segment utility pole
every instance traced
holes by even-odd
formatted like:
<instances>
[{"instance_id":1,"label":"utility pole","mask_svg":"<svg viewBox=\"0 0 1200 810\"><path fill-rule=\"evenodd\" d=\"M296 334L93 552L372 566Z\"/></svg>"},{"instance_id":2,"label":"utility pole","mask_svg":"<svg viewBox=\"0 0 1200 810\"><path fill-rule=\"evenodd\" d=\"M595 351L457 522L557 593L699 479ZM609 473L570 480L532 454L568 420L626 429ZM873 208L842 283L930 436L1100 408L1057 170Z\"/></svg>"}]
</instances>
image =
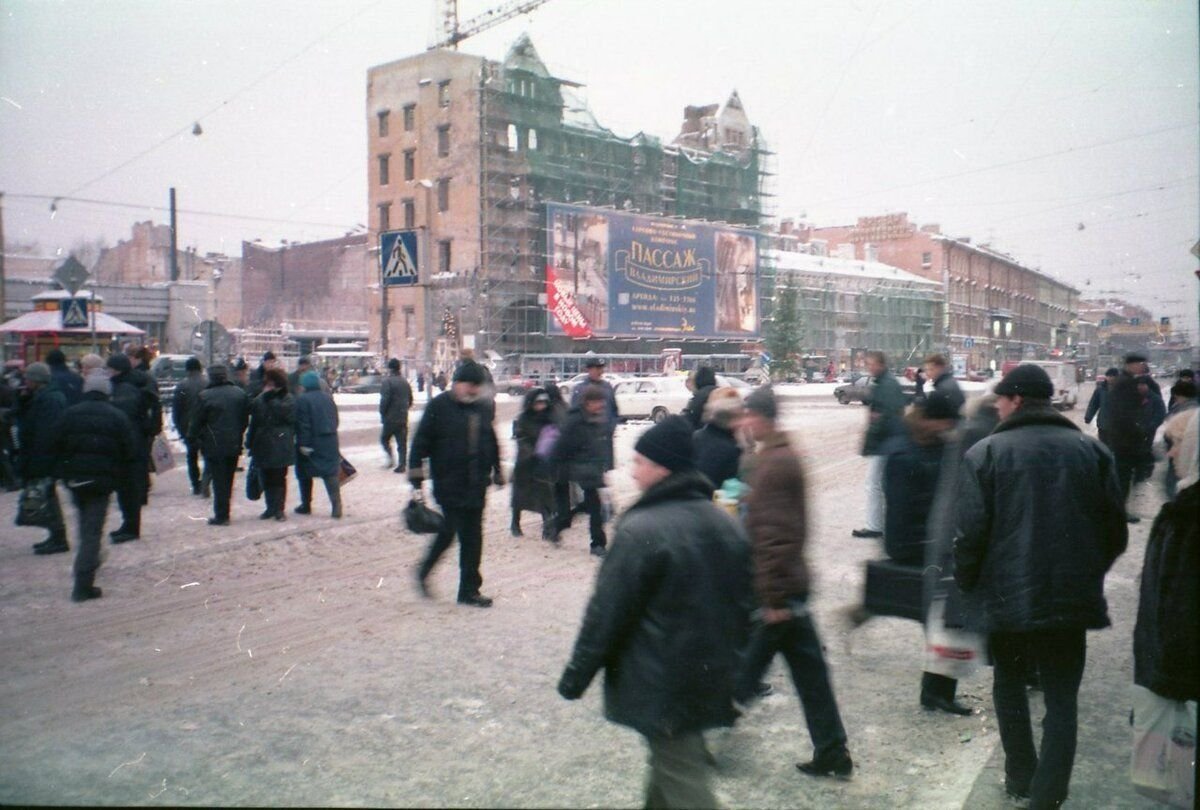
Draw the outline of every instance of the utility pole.
<instances>
[{"instance_id":1,"label":"utility pole","mask_svg":"<svg viewBox=\"0 0 1200 810\"><path fill-rule=\"evenodd\" d=\"M0 322L5 321L5 307L6 303L5 290L6 277L5 266L5 244L3 222L4 218L3 213L3 192L0 192ZM0 338L0 361L6 360L6 353L5 342Z\"/></svg>"},{"instance_id":2,"label":"utility pole","mask_svg":"<svg viewBox=\"0 0 1200 810\"><path fill-rule=\"evenodd\" d=\"M389 358L389 337L390 321L388 287L383 276L385 259L381 249L378 262L381 300L380 322L381 332L381 351L385 365Z\"/></svg>"},{"instance_id":3,"label":"utility pole","mask_svg":"<svg viewBox=\"0 0 1200 810\"><path fill-rule=\"evenodd\" d=\"M172 282L179 281L179 271L177 259L177 222L176 199L176 189L170 186L169 193L170 227L171 236L170 243L170 273L169 277Z\"/></svg>"}]
</instances>

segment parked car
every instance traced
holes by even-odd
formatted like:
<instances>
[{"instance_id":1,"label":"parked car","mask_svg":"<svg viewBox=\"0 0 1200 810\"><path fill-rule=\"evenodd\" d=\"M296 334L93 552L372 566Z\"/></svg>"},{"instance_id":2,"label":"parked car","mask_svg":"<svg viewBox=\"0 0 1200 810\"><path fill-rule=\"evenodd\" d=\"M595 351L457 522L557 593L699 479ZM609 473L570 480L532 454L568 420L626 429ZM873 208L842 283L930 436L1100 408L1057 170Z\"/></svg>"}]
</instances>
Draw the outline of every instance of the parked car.
<instances>
[{"instance_id":1,"label":"parked car","mask_svg":"<svg viewBox=\"0 0 1200 810\"><path fill-rule=\"evenodd\" d=\"M507 393L513 396L524 396L528 391L537 386L541 385L540 381L532 377L523 377L519 375L514 375L496 382L498 392Z\"/></svg>"},{"instance_id":2,"label":"parked car","mask_svg":"<svg viewBox=\"0 0 1200 810\"><path fill-rule=\"evenodd\" d=\"M620 415L623 420L634 419L649 419L657 423L671 415L681 413L688 403L692 395L686 384L686 376L678 375L628 379L615 384L615 392Z\"/></svg>"},{"instance_id":3,"label":"parked car","mask_svg":"<svg viewBox=\"0 0 1200 810\"><path fill-rule=\"evenodd\" d=\"M575 387L589 377L588 373L581 373L557 384L565 400L569 403ZM621 375L609 373L604 373L601 377L615 387L618 383L632 378L625 375Z\"/></svg>"},{"instance_id":4,"label":"parked car","mask_svg":"<svg viewBox=\"0 0 1200 810\"><path fill-rule=\"evenodd\" d=\"M860 373L853 375L849 383L837 386L834 391L834 396L840 404L844 405L853 402L869 403L872 388L870 375ZM896 377L907 402L912 402L916 394L916 387L914 383L902 377Z\"/></svg>"},{"instance_id":5,"label":"parked car","mask_svg":"<svg viewBox=\"0 0 1200 810\"><path fill-rule=\"evenodd\" d=\"M373 394L377 394L381 392L382 384L382 377L379 375L361 375L352 383L342 384L338 389L338 393Z\"/></svg>"}]
</instances>

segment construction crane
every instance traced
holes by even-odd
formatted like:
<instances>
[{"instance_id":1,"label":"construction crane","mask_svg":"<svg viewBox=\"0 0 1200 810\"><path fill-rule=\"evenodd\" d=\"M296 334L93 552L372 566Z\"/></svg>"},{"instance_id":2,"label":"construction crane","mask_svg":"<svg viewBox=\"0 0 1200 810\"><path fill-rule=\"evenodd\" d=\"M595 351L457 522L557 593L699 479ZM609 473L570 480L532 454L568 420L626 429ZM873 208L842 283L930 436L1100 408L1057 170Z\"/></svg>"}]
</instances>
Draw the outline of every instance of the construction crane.
<instances>
[{"instance_id":1,"label":"construction crane","mask_svg":"<svg viewBox=\"0 0 1200 810\"><path fill-rule=\"evenodd\" d=\"M428 49L432 50L442 48L457 49L459 42L515 17L533 11L549 0L511 0L473 17L460 24L458 17L458 0L437 0L441 25L441 38Z\"/></svg>"}]
</instances>

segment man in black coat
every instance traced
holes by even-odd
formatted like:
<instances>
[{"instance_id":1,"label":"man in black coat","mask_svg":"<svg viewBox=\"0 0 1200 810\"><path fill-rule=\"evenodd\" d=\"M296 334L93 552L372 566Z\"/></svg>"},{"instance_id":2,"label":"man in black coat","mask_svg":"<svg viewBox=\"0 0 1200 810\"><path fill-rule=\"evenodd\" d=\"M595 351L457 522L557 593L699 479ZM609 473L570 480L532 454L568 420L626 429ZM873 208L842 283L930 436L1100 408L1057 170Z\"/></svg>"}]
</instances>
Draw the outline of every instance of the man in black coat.
<instances>
[{"instance_id":1,"label":"man in black coat","mask_svg":"<svg viewBox=\"0 0 1200 810\"><path fill-rule=\"evenodd\" d=\"M26 368L24 389L19 393L16 419L18 447L16 458L16 471L25 486L37 485L46 487L49 500L49 524L40 524L50 532L48 538L33 546L34 553L40 555L62 553L69 549L61 507L54 484L55 468L55 457L52 450L54 433L61 415L68 405L63 393L53 385L50 367L42 363L32 363Z\"/></svg>"},{"instance_id":2,"label":"man in black coat","mask_svg":"<svg viewBox=\"0 0 1200 810\"><path fill-rule=\"evenodd\" d=\"M1143 407L1144 397L1138 390L1138 377L1145 374L1146 366L1145 356L1132 353L1126 356L1124 368L1109 389L1108 400L1111 413L1111 435L1108 445L1116 460L1118 477L1124 502L1128 497L1136 471L1146 463L1147 441L1147 428ZM1161 392L1157 384L1151 379L1150 388L1161 400ZM1126 519L1131 523L1138 523L1141 518L1129 514Z\"/></svg>"},{"instance_id":3,"label":"man in black coat","mask_svg":"<svg viewBox=\"0 0 1200 810\"><path fill-rule=\"evenodd\" d=\"M161 405L157 396L149 386L145 377L134 370L128 357L123 354L114 354L107 359L107 366L110 370L112 383L111 403L129 418L139 436L139 451L128 474L117 491L118 503L122 513L122 525L109 535L112 543L122 543L140 538L141 509L147 499L151 444L154 436L161 432Z\"/></svg>"},{"instance_id":4,"label":"man in black coat","mask_svg":"<svg viewBox=\"0 0 1200 810\"><path fill-rule=\"evenodd\" d=\"M394 437L397 446L396 455L397 462L393 472L403 473L407 470L406 459L408 440L408 418L413 400L412 388L400 371L401 365L397 358L391 358L388 362L389 374L383 378L379 410L382 424L380 441L388 458L388 467L393 461L391 442Z\"/></svg>"},{"instance_id":5,"label":"man in black coat","mask_svg":"<svg viewBox=\"0 0 1200 810\"><path fill-rule=\"evenodd\" d=\"M186 377L176 387L173 394L172 409L172 418L174 427L177 433L185 442L187 450L187 467L193 495L210 497L211 489L211 477L206 469L202 472L200 464L200 449L198 444L187 440L191 417L198 403L200 393L207 385L201 362L196 357L189 357L185 362Z\"/></svg>"},{"instance_id":6,"label":"man in black coat","mask_svg":"<svg viewBox=\"0 0 1200 810\"><path fill-rule=\"evenodd\" d=\"M616 428L620 421L619 412L613 385L603 377L606 364L602 358L590 357L585 363L588 378L575 386L572 392L570 406L573 408L581 405L583 396L586 391L594 388L602 392L605 398L605 422L607 435L605 470L613 469L614 460L613 441Z\"/></svg>"},{"instance_id":7,"label":"man in black coat","mask_svg":"<svg viewBox=\"0 0 1200 810\"><path fill-rule=\"evenodd\" d=\"M248 424L250 400L242 389L228 379L226 367L214 364L209 370L209 385L200 394L188 428L188 441L199 443L206 467L211 473L214 508L214 516L208 520L209 525L225 526L230 524L230 504L235 472L243 445L243 437Z\"/></svg>"},{"instance_id":8,"label":"man in black coat","mask_svg":"<svg viewBox=\"0 0 1200 810\"><path fill-rule=\"evenodd\" d=\"M967 598L967 628L988 634L994 665L993 699L1006 759L1006 787L1012 796L1030 799L1033 807L1058 807L1067 797L1077 738L1077 698L1086 658L1085 630L1110 626L1103 588L1105 574L1127 545L1123 503L1112 454L1049 405L1054 387L1043 368L1025 363L1010 371L995 388L1001 421L992 435L976 444L964 457L959 478L954 577ZM1033 743L1025 678L1030 664L1037 664L1046 706L1040 757Z\"/></svg>"},{"instance_id":9,"label":"man in black coat","mask_svg":"<svg viewBox=\"0 0 1200 810\"><path fill-rule=\"evenodd\" d=\"M82 390L83 378L67 366L65 355L61 349L53 349L46 354L45 361L51 371L52 385L62 392L68 406L76 404L82 397Z\"/></svg>"},{"instance_id":10,"label":"man in black coat","mask_svg":"<svg viewBox=\"0 0 1200 810\"><path fill-rule=\"evenodd\" d=\"M1120 372L1116 367L1110 367L1105 372L1104 379L1097 381L1085 413L1084 424L1091 424L1094 418L1097 426L1099 440L1111 449L1111 438L1112 410L1110 402L1111 388L1115 384Z\"/></svg>"},{"instance_id":11,"label":"man in black coat","mask_svg":"<svg viewBox=\"0 0 1200 810\"><path fill-rule=\"evenodd\" d=\"M953 370L944 354L936 353L927 356L924 361L923 369L930 386L927 394L918 386L919 393L918 398L923 399L936 395L942 397L954 411L956 419L960 417L965 401L965 397L953 375Z\"/></svg>"},{"instance_id":12,"label":"man in black coat","mask_svg":"<svg viewBox=\"0 0 1200 810\"><path fill-rule=\"evenodd\" d=\"M865 434L862 455L867 456L869 461L866 483L867 513L865 528L852 530L853 537L878 538L883 536L886 504L883 483L887 454L891 452L904 434L902 416L906 404L902 389L897 381L889 371L884 353L879 351L868 351L865 357L866 368L873 381L869 402L868 426Z\"/></svg>"},{"instance_id":13,"label":"man in black coat","mask_svg":"<svg viewBox=\"0 0 1200 810\"><path fill-rule=\"evenodd\" d=\"M415 489L420 489L425 476L424 461L429 458L434 498L444 511L445 528L436 535L418 569L418 585L423 595L429 596L426 580L441 557L457 536L460 546L458 603L481 608L490 607L493 600L481 594L482 519L489 482L503 487L497 438L492 423L492 410L479 394L487 376L475 362L465 362L455 371L452 390L438 395L425 409L412 443L409 461L409 479Z\"/></svg>"},{"instance_id":14,"label":"man in black coat","mask_svg":"<svg viewBox=\"0 0 1200 810\"><path fill-rule=\"evenodd\" d=\"M704 426L693 435L698 470L708 478L715 488L720 488L726 480L738 477L742 452L742 448L734 434L735 425L742 412L742 401L733 388L725 388L708 398L705 407Z\"/></svg>"},{"instance_id":15,"label":"man in black coat","mask_svg":"<svg viewBox=\"0 0 1200 810\"><path fill-rule=\"evenodd\" d=\"M710 395L717 388L717 381L715 371L709 366L703 365L697 369L692 381L693 394L683 413L690 421L694 430L699 430L704 423L705 408Z\"/></svg>"},{"instance_id":16,"label":"man in black coat","mask_svg":"<svg viewBox=\"0 0 1200 810\"><path fill-rule=\"evenodd\" d=\"M79 547L74 564L74 586L71 598L75 603L101 597L101 589L94 586L96 572L101 565L100 550L104 523L111 495L135 466L134 462L139 452L141 437L127 417L109 402L112 383L103 371L94 371L84 380L80 402L66 409L59 422L54 437L54 454L58 461L57 475L71 493L78 514L79 528Z\"/></svg>"},{"instance_id":17,"label":"man in black coat","mask_svg":"<svg viewBox=\"0 0 1200 810\"><path fill-rule=\"evenodd\" d=\"M607 720L636 730L646 738L649 749L648 807L717 807L711 788L702 731L732 725L737 715L733 702L740 652L748 636L752 598L749 543L739 523L713 505L711 484L694 469L690 424L681 417L671 417L642 434L634 448L633 478L642 495L618 520L612 549L601 567L571 658L558 682L558 694L571 701L582 696L600 669L605 671L604 710Z\"/></svg>"},{"instance_id":18,"label":"man in black coat","mask_svg":"<svg viewBox=\"0 0 1200 810\"><path fill-rule=\"evenodd\" d=\"M607 539L603 526L602 502L599 491L605 486L604 477L610 438L607 429L605 394L595 385L584 392L580 406L569 411L559 439L555 443L551 461L560 482L579 485L584 496L579 508L589 515L590 553L603 558L606 552ZM569 501L569 486L556 488L557 501L556 506L555 531L550 540L558 542L560 533L570 527L574 514Z\"/></svg>"}]
</instances>

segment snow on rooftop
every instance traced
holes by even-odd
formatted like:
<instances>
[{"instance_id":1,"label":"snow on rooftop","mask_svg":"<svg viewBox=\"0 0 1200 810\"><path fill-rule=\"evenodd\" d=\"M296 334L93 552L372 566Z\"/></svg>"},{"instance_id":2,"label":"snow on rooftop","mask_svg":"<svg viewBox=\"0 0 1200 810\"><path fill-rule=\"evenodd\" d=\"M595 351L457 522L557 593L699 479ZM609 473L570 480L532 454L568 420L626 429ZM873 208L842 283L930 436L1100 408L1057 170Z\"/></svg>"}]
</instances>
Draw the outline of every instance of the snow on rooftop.
<instances>
[{"instance_id":1,"label":"snow on rooftop","mask_svg":"<svg viewBox=\"0 0 1200 810\"><path fill-rule=\"evenodd\" d=\"M853 277L882 279L915 284L932 288L937 288L941 286L940 282L930 280L885 263L827 257L788 251L767 250L763 252L764 258L770 259L778 271L820 273Z\"/></svg>"}]
</instances>

